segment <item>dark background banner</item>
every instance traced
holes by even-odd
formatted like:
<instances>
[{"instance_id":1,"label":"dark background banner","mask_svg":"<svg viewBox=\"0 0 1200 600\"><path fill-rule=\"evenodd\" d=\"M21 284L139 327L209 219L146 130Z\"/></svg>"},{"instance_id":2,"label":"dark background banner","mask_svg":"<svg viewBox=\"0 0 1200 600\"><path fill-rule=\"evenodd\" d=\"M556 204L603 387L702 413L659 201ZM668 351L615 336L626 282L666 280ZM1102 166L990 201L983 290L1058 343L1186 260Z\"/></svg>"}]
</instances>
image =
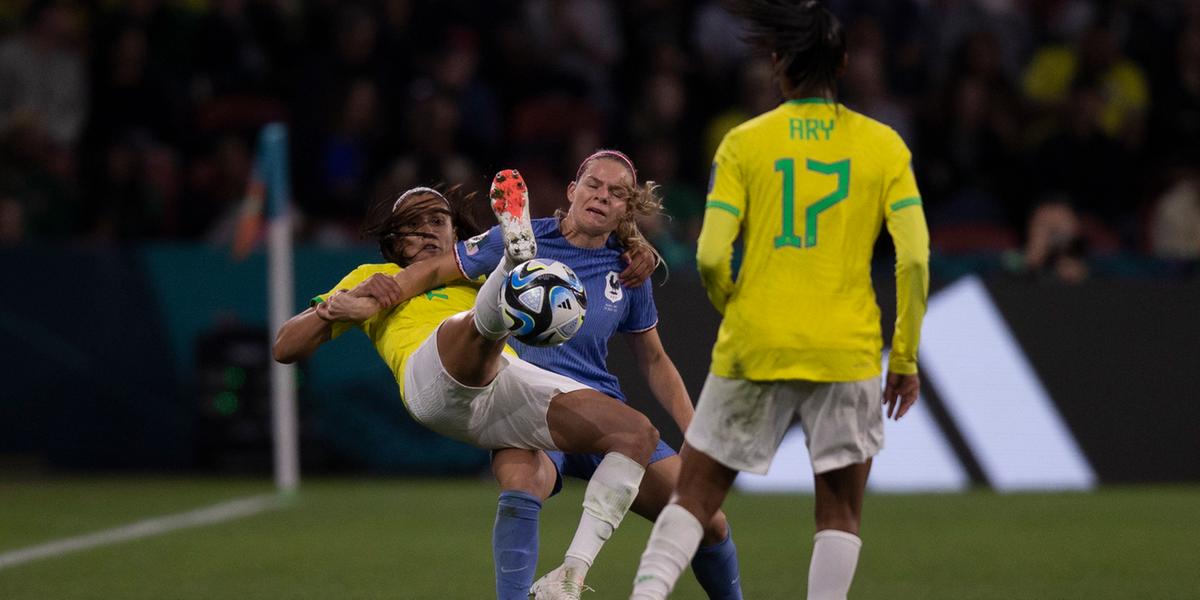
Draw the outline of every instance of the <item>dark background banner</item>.
<instances>
[{"instance_id":1,"label":"dark background banner","mask_svg":"<svg viewBox=\"0 0 1200 600\"><path fill-rule=\"evenodd\" d=\"M11 287L0 305L0 330L6 340L0 358L6 381L0 400L0 453L67 468L225 469L266 472L269 466L263 350L268 342L263 256L232 263L224 250L175 245L103 250L33 248L0 252L0 268ZM997 276L984 281L993 300L1102 483L1200 480L1200 413L1194 381L1200 369L1200 282L1129 278L1099 280L1073 286ZM409 419L399 402L394 381L363 335L348 335L319 351L301 371L303 459L308 469L416 473L473 472L486 466L486 454L428 433ZM660 335L694 399L703 385L719 320L691 272L654 279ZM299 302L325 290L356 265L377 260L370 249L324 250L298 248L295 293ZM652 416L669 442L677 446L681 435L651 397L622 340L613 339L610 361L632 403ZM970 472L977 473L952 421L940 410L937 390L926 380L928 401L943 433ZM894 297L888 265L877 268L885 334L890 334ZM934 293L952 280L953 267L934 275Z\"/></svg>"}]
</instances>

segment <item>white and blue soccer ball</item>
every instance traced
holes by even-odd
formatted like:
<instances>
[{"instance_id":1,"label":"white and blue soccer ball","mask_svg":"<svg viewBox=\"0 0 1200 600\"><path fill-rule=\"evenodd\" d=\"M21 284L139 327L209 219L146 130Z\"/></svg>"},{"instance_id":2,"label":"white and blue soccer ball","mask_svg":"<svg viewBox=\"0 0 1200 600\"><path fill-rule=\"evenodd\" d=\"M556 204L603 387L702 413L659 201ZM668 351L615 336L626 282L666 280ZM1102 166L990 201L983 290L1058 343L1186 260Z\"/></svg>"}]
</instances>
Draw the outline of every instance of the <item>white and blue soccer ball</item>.
<instances>
[{"instance_id":1,"label":"white and blue soccer ball","mask_svg":"<svg viewBox=\"0 0 1200 600\"><path fill-rule=\"evenodd\" d=\"M503 287L500 302L505 321L511 335L523 343L535 346L554 346L564 343L573 337L582 326L586 311L586 293L583 284L573 271L563 263L547 259L533 259L520 264L512 270Z\"/></svg>"}]
</instances>

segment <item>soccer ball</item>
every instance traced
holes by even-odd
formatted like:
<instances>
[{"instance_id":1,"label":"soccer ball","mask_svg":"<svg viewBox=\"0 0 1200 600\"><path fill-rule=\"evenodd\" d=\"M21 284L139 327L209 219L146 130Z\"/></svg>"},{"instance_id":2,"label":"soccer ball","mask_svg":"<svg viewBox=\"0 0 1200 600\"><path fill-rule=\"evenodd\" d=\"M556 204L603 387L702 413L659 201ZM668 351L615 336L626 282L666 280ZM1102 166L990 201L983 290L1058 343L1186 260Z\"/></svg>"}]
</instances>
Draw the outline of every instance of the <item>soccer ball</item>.
<instances>
[{"instance_id":1,"label":"soccer ball","mask_svg":"<svg viewBox=\"0 0 1200 600\"><path fill-rule=\"evenodd\" d=\"M535 346L554 346L567 342L582 326L586 310L586 295L584 286L574 272L563 263L547 259L533 259L520 264L513 269L506 281L501 294L501 307L509 332L520 342Z\"/></svg>"}]
</instances>

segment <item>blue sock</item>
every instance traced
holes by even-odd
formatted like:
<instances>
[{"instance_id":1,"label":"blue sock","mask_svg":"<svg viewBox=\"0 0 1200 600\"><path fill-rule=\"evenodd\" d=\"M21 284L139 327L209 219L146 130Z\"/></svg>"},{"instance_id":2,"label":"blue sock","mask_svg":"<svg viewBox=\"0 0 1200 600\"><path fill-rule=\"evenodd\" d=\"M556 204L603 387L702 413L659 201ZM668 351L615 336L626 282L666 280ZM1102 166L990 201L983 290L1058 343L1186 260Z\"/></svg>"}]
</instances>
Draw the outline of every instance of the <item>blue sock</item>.
<instances>
[{"instance_id":1,"label":"blue sock","mask_svg":"<svg viewBox=\"0 0 1200 600\"><path fill-rule=\"evenodd\" d=\"M727 536L722 542L709 546L700 546L691 563L694 574L710 600L741 600L740 575L736 548L732 540L732 532L729 528Z\"/></svg>"},{"instance_id":2,"label":"blue sock","mask_svg":"<svg viewBox=\"0 0 1200 600\"><path fill-rule=\"evenodd\" d=\"M526 600L534 578L538 556L538 531L539 513L543 504L535 497L523 492L510 490L500 493L493 533L493 552L498 600Z\"/></svg>"}]
</instances>

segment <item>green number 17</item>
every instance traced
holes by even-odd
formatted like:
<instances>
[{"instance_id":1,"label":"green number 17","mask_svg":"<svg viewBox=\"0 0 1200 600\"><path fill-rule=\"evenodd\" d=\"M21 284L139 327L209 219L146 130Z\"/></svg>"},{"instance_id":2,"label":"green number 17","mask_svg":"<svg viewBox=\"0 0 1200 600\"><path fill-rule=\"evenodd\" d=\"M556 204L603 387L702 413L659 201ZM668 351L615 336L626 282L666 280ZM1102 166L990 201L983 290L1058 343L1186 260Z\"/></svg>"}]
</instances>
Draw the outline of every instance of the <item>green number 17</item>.
<instances>
[{"instance_id":1,"label":"green number 17","mask_svg":"<svg viewBox=\"0 0 1200 600\"><path fill-rule=\"evenodd\" d=\"M781 235L775 237L774 244L776 248L787 246L802 248L810 248L816 246L818 239L818 215L847 197L849 192L850 166L850 159L829 163L808 159L806 163L807 169L821 174L837 176L837 188L833 192L810 204L805 209L805 227L803 240L794 232L795 222L794 206L795 202L795 165L792 157L775 160L775 171L783 174L782 198L783 210Z\"/></svg>"}]
</instances>

